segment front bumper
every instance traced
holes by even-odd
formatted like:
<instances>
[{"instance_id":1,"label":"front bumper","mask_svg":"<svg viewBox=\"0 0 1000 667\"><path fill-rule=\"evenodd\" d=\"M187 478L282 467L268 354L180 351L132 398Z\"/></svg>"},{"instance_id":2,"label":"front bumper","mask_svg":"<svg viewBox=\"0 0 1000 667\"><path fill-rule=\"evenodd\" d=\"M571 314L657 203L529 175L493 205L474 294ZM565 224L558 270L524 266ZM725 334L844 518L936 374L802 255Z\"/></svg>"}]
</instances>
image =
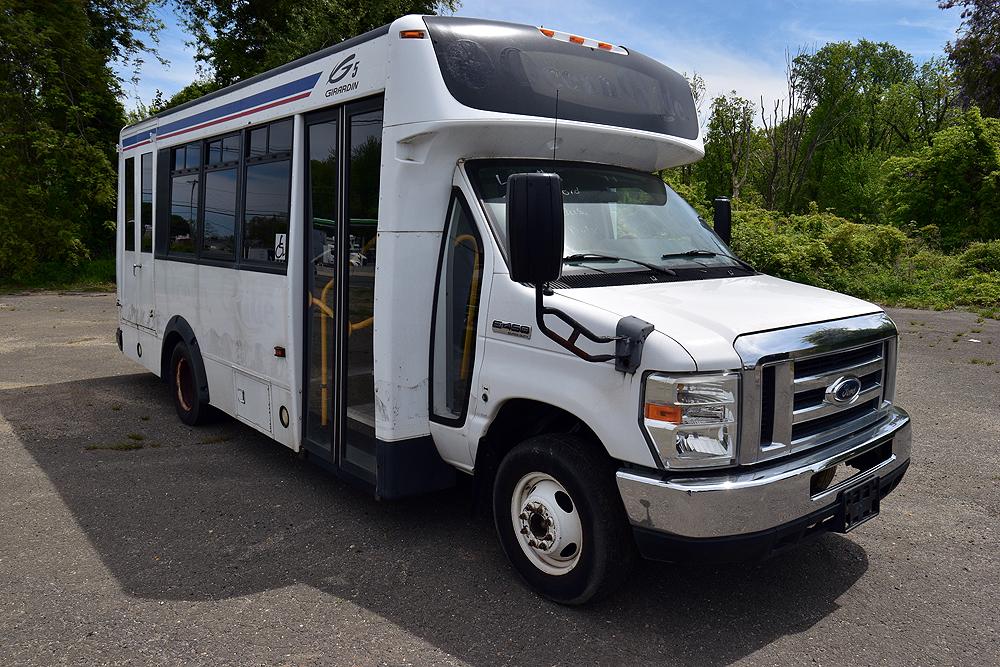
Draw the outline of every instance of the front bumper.
<instances>
[{"instance_id":1,"label":"front bumper","mask_svg":"<svg viewBox=\"0 0 1000 667\"><path fill-rule=\"evenodd\" d=\"M879 476L881 493L886 496L898 483L909 464L911 443L910 419L904 410L893 407L885 419L858 433L804 454L770 464L695 476L621 468L617 474L618 487L641 551L648 557L673 560L669 553L703 552L710 555L716 546L747 544L751 556L797 540L792 538L834 527L840 491ZM885 455L858 473L821 491L813 493L813 476L831 467L875 451Z\"/></svg>"}]
</instances>

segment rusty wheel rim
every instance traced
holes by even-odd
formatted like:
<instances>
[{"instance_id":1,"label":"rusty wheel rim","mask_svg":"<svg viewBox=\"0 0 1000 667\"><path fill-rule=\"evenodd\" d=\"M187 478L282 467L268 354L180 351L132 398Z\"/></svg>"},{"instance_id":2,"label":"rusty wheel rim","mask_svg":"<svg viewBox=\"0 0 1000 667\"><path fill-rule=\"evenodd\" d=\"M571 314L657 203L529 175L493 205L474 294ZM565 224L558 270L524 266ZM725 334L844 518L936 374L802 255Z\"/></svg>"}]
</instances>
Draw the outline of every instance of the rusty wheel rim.
<instances>
[{"instance_id":1,"label":"rusty wheel rim","mask_svg":"<svg viewBox=\"0 0 1000 667\"><path fill-rule=\"evenodd\" d=\"M190 412L192 408L194 394L193 379L190 366L186 358L181 357L175 367L175 376L176 396L181 407L186 412Z\"/></svg>"}]
</instances>

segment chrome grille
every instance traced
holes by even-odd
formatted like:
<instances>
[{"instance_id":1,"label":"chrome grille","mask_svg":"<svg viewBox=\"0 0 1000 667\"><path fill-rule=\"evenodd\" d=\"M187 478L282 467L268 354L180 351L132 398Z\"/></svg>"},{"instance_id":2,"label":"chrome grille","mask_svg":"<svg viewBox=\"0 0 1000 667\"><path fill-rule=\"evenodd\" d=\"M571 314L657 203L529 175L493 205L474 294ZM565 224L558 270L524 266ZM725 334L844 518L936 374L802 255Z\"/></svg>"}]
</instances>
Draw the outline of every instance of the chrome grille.
<instances>
[{"instance_id":1,"label":"chrome grille","mask_svg":"<svg viewBox=\"0 0 1000 667\"><path fill-rule=\"evenodd\" d=\"M740 462L746 464L775 459L836 441L871 426L886 416L893 399L896 350L896 330L884 313L744 336L737 339L736 348L745 364L743 413L745 417L740 438ZM860 393L852 400L842 403L827 395L832 385L845 376L860 380Z\"/></svg>"},{"instance_id":2,"label":"chrome grille","mask_svg":"<svg viewBox=\"0 0 1000 667\"><path fill-rule=\"evenodd\" d=\"M839 438L870 425L880 417L884 396L888 341L880 341L859 347L769 364L762 369L762 402L758 461L794 453ZM828 388L840 379L854 376L860 381L860 393L853 401L843 404L827 399Z\"/></svg>"}]
</instances>

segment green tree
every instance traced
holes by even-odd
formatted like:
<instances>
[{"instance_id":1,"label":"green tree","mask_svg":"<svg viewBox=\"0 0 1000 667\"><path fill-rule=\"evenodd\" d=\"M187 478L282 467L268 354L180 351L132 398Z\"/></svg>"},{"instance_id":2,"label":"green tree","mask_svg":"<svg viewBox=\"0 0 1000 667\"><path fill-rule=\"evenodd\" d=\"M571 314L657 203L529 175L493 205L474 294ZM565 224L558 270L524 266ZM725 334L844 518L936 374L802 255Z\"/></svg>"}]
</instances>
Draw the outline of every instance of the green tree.
<instances>
[{"instance_id":1,"label":"green tree","mask_svg":"<svg viewBox=\"0 0 1000 667\"><path fill-rule=\"evenodd\" d=\"M77 263L94 252L105 255L112 250L116 197L114 159L119 129L124 123L121 83L112 70L112 63L137 64L142 54L151 51L140 35L154 34L161 26L153 11L153 0L0 0L0 111L0 239L0 277L10 279L29 275L38 262Z\"/></svg>"},{"instance_id":2,"label":"green tree","mask_svg":"<svg viewBox=\"0 0 1000 667\"><path fill-rule=\"evenodd\" d=\"M711 115L706 132L705 157L697 168L697 172L705 181L709 197L722 196L739 197L757 160L756 154L757 136L754 130L756 108L753 102L739 96L733 91L727 95L721 95L712 100Z\"/></svg>"},{"instance_id":3,"label":"green tree","mask_svg":"<svg viewBox=\"0 0 1000 667\"><path fill-rule=\"evenodd\" d=\"M979 106L983 114L995 117L1000 116L1000 4L995 0L944 0L938 4L943 9L962 7L962 22L958 38L947 46L948 56L956 70L965 106L973 104Z\"/></svg>"},{"instance_id":4,"label":"green tree","mask_svg":"<svg viewBox=\"0 0 1000 667\"><path fill-rule=\"evenodd\" d=\"M908 156L899 156L888 159L884 166L885 215L887 220L898 226L914 225L918 228L933 224L940 229L942 248L953 249L971 241L1000 238L1000 119L986 118L974 107L964 114L958 123L935 133L932 144Z\"/></svg>"},{"instance_id":5,"label":"green tree","mask_svg":"<svg viewBox=\"0 0 1000 667\"><path fill-rule=\"evenodd\" d=\"M240 3L229 0L176 0L184 24L193 37L197 50L196 59L210 72L214 82L222 86L267 70L390 22L400 16L413 13L427 14L456 9L459 0L246 0Z\"/></svg>"}]
</instances>

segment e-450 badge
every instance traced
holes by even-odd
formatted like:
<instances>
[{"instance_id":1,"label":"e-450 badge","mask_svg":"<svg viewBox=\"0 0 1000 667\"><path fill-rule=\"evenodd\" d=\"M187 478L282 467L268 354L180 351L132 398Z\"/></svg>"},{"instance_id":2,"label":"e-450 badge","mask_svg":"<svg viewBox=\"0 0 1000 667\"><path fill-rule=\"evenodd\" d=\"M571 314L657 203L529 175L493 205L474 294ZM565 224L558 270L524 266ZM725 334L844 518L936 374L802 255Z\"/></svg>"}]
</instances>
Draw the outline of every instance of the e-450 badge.
<instances>
[{"instance_id":1,"label":"e-450 badge","mask_svg":"<svg viewBox=\"0 0 1000 667\"><path fill-rule=\"evenodd\" d=\"M505 322L501 320L494 320L492 323L492 330L497 333L515 336L530 339L531 335L531 327L528 325L519 324L511 322Z\"/></svg>"}]
</instances>

